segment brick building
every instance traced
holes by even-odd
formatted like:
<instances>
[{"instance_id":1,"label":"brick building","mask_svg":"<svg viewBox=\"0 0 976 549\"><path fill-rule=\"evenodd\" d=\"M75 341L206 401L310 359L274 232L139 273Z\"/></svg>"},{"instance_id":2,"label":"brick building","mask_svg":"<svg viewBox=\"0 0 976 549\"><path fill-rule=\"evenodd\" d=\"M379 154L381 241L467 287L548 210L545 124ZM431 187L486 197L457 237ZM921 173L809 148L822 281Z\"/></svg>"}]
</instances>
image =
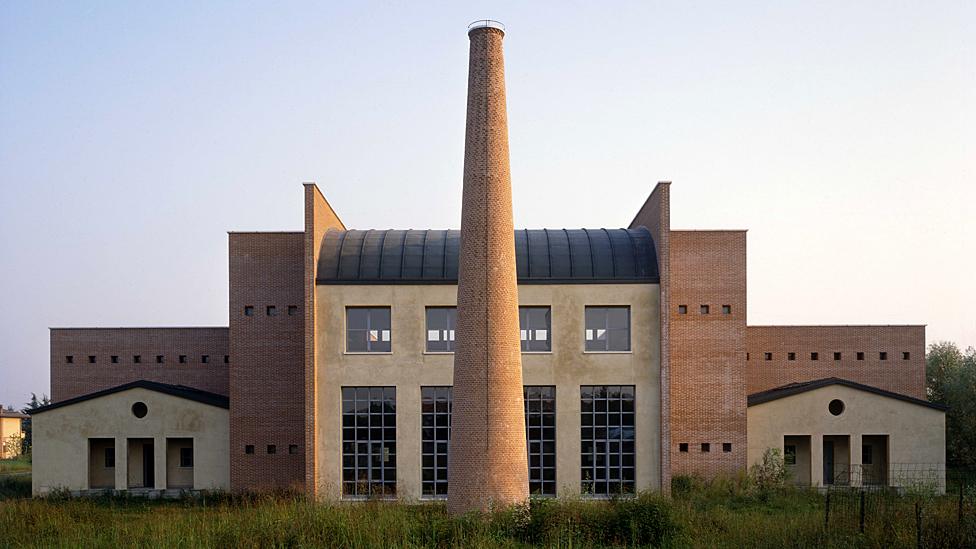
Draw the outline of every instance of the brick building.
<instances>
[{"instance_id":1,"label":"brick building","mask_svg":"<svg viewBox=\"0 0 976 549\"><path fill-rule=\"evenodd\" d=\"M229 233L229 326L220 328L51 328L52 406L35 414L39 433L53 433L50 447L83 448L71 483L51 471L72 466L54 459L33 474L35 494L65 486L79 491L101 487L157 489L191 486L237 490L295 489L324 498L360 498L378 494L407 499L446 498L450 473L464 475L463 498L519 499L520 494L606 496L643 490L668 490L674 474L733 474L744 470L770 446L782 449L798 483L855 482L850 471L892 468L894 459L945 465L942 411L924 402L925 326L749 326L746 317L746 231L671 231L668 182L658 183L626 228L513 230L500 26L486 21L472 28L462 230L348 229L314 183L304 185L304 232ZM104 425L46 424L69 419L71 405L128 418L124 433ZM193 481L193 453L215 446L227 470L215 470L210 456L206 483ZM116 452L141 462L143 472L117 469ZM458 396L456 453L463 458L451 461L455 392ZM206 429L199 418L228 422L222 429ZM139 420L163 415L140 431ZM216 445L199 437L227 436ZM471 254L477 241L488 254ZM871 473L889 483L893 475Z\"/></svg>"}]
</instances>

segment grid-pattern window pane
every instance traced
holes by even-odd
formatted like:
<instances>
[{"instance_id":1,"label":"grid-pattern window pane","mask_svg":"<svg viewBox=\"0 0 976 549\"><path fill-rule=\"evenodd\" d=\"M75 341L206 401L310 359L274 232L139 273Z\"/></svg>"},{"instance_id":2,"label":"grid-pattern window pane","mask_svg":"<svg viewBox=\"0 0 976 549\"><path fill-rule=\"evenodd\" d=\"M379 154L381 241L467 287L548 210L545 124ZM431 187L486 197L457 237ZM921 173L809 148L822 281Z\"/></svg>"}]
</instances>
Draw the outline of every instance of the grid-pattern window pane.
<instances>
[{"instance_id":1,"label":"grid-pattern window pane","mask_svg":"<svg viewBox=\"0 0 976 549\"><path fill-rule=\"evenodd\" d=\"M629 306L591 307L587 306L585 310L585 350L590 351L630 351L630 310Z\"/></svg>"},{"instance_id":2,"label":"grid-pattern window pane","mask_svg":"<svg viewBox=\"0 0 976 549\"><path fill-rule=\"evenodd\" d=\"M454 352L455 346L456 307L427 307L426 312L426 348L427 352Z\"/></svg>"},{"instance_id":3,"label":"grid-pattern window pane","mask_svg":"<svg viewBox=\"0 0 976 549\"><path fill-rule=\"evenodd\" d=\"M527 453L529 469L529 493L533 495L556 496L556 403L554 386L524 386L524 393L526 428L526 434L528 449Z\"/></svg>"},{"instance_id":4,"label":"grid-pattern window pane","mask_svg":"<svg viewBox=\"0 0 976 549\"><path fill-rule=\"evenodd\" d=\"M452 402L452 387L447 386L439 387L422 387L422 412L421 416L422 440L422 496L427 497L446 497L448 490L448 471Z\"/></svg>"},{"instance_id":5,"label":"grid-pattern window pane","mask_svg":"<svg viewBox=\"0 0 976 549\"><path fill-rule=\"evenodd\" d=\"M391 315L389 307L348 307L346 311L346 351L351 352L391 352Z\"/></svg>"},{"instance_id":6,"label":"grid-pattern window pane","mask_svg":"<svg viewBox=\"0 0 976 549\"><path fill-rule=\"evenodd\" d=\"M520 332L521 336L521 351L526 352L546 352L551 351L551 307L519 307Z\"/></svg>"},{"instance_id":7,"label":"grid-pattern window pane","mask_svg":"<svg viewBox=\"0 0 976 549\"><path fill-rule=\"evenodd\" d=\"M604 496L635 493L635 386L581 386L581 491L583 495Z\"/></svg>"},{"instance_id":8,"label":"grid-pattern window pane","mask_svg":"<svg viewBox=\"0 0 976 549\"><path fill-rule=\"evenodd\" d=\"M396 387L342 387L342 494L346 496L396 495Z\"/></svg>"}]
</instances>

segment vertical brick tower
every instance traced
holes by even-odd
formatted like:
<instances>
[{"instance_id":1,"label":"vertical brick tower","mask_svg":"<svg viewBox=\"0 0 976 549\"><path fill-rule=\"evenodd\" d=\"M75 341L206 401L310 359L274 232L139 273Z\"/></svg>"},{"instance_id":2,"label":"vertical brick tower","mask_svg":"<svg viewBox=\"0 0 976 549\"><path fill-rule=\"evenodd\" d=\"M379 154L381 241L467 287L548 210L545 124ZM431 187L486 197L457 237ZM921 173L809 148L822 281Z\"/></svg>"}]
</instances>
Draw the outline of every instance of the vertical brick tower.
<instances>
[{"instance_id":1,"label":"vertical brick tower","mask_svg":"<svg viewBox=\"0 0 976 549\"><path fill-rule=\"evenodd\" d=\"M454 365L452 431L450 447L448 511L453 514L486 510L491 506L505 506L528 499L527 467L512 204L502 43L504 34L500 24L483 20L470 27L469 72L458 287L457 344Z\"/></svg>"}]
</instances>

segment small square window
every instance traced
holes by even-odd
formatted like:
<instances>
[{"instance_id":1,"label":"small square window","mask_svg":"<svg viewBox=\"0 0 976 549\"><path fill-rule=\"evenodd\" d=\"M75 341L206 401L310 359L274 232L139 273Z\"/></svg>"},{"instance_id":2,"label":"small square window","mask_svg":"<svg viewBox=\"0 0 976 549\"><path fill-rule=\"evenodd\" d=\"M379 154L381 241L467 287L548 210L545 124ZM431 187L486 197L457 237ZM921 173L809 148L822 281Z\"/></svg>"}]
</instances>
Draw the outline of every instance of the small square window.
<instances>
[{"instance_id":1,"label":"small square window","mask_svg":"<svg viewBox=\"0 0 976 549\"><path fill-rule=\"evenodd\" d=\"M141 355L134 355L133 358L133 363L137 363L135 364L141 363Z\"/></svg>"},{"instance_id":2,"label":"small square window","mask_svg":"<svg viewBox=\"0 0 976 549\"><path fill-rule=\"evenodd\" d=\"M767 361L771 361L773 356L774 355L770 352L766 352L765 354L764 352L764 359Z\"/></svg>"},{"instance_id":3,"label":"small square window","mask_svg":"<svg viewBox=\"0 0 976 549\"><path fill-rule=\"evenodd\" d=\"M255 453L255 449L254 445L246 445L245 448L245 454L253 454Z\"/></svg>"},{"instance_id":4,"label":"small square window","mask_svg":"<svg viewBox=\"0 0 976 549\"><path fill-rule=\"evenodd\" d=\"M678 305L678 314L683 314L681 315L687 314L688 310L687 305Z\"/></svg>"},{"instance_id":5,"label":"small square window","mask_svg":"<svg viewBox=\"0 0 976 549\"><path fill-rule=\"evenodd\" d=\"M731 305L722 305L722 314L725 315L730 315L731 313Z\"/></svg>"},{"instance_id":6,"label":"small square window","mask_svg":"<svg viewBox=\"0 0 976 549\"><path fill-rule=\"evenodd\" d=\"M709 305L703 305L705 304L701 305L700 306L700 314L705 315L709 314Z\"/></svg>"},{"instance_id":7,"label":"small square window","mask_svg":"<svg viewBox=\"0 0 976 549\"><path fill-rule=\"evenodd\" d=\"M706 453L710 452L710 443L701 443L701 452Z\"/></svg>"},{"instance_id":8,"label":"small square window","mask_svg":"<svg viewBox=\"0 0 976 549\"><path fill-rule=\"evenodd\" d=\"M111 363L115 364L119 363L119 356L117 355L111 355L110 359Z\"/></svg>"},{"instance_id":9,"label":"small square window","mask_svg":"<svg viewBox=\"0 0 976 549\"><path fill-rule=\"evenodd\" d=\"M193 447L181 447L179 450L180 454L179 459L179 467L184 468L193 468Z\"/></svg>"},{"instance_id":10,"label":"small square window","mask_svg":"<svg viewBox=\"0 0 976 549\"><path fill-rule=\"evenodd\" d=\"M161 364L163 364L165 361L165 356L163 355L156 355L156 363Z\"/></svg>"},{"instance_id":11,"label":"small square window","mask_svg":"<svg viewBox=\"0 0 976 549\"><path fill-rule=\"evenodd\" d=\"M184 364L187 362L187 356L185 355L179 355L178 360L179 363Z\"/></svg>"},{"instance_id":12,"label":"small square window","mask_svg":"<svg viewBox=\"0 0 976 549\"><path fill-rule=\"evenodd\" d=\"M903 360L910 360L910 352L902 352Z\"/></svg>"},{"instance_id":13,"label":"small square window","mask_svg":"<svg viewBox=\"0 0 976 549\"><path fill-rule=\"evenodd\" d=\"M65 362L69 364L72 364L73 362L73 356L69 355L65 357Z\"/></svg>"},{"instance_id":14,"label":"small square window","mask_svg":"<svg viewBox=\"0 0 976 549\"><path fill-rule=\"evenodd\" d=\"M817 352L811 352L810 356L810 360L813 361L818 361L819 359L819 353Z\"/></svg>"},{"instance_id":15,"label":"small square window","mask_svg":"<svg viewBox=\"0 0 976 549\"><path fill-rule=\"evenodd\" d=\"M833 356L834 361L840 361L842 358L842 353L840 352L835 352L834 351Z\"/></svg>"},{"instance_id":16,"label":"small square window","mask_svg":"<svg viewBox=\"0 0 976 549\"><path fill-rule=\"evenodd\" d=\"M245 306L244 309L244 315L247 316L253 316L254 311L254 307L252 306Z\"/></svg>"},{"instance_id":17,"label":"small square window","mask_svg":"<svg viewBox=\"0 0 976 549\"><path fill-rule=\"evenodd\" d=\"M687 443L679 443L679 452L687 453L689 450L689 444Z\"/></svg>"},{"instance_id":18,"label":"small square window","mask_svg":"<svg viewBox=\"0 0 976 549\"><path fill-rule=\"evenodd\" d=\"M789 352L788 355L788 360L791 361L795 361L796 359L796 353L794 352Z\"/></svg>"},{"instance_id":19,"label":"small square window","mask_svg":"<svg viewBox=\"0 0 976 549\"><path fill-rule=\"evenodd\" d=\"M277 314L276 306L272 305L270 305L266 307L266 315L269 316L276 316Z\"/></svg>"},{"instance_id":20,"label":"small square window","mask_svg":"<svg viewBox=\"0 0 976 549\"><path fill-rule=\"evenodd\" d=\"M886 361L888 358L888 353L886 352L879 352L879 360L884 361Z\"/></svg>"},{"instance_id":21,"label":"small square window","mask_svg":"<svg viewBox=\"0 0 976 549\"><path fill-rule=\"evenodd\" d=\"M856 355L856 360L861 361L863 361L865 357L865 356L864 352L857 352Z\"/></svg>"},{"instance_id":22,"label":"small square window","mask_svg":"<svg viewBox=\"0 0 976 549\"><path fill-rule=\"evenodd\" d=\"M224 357L223 361L225 364L229 364L230 360L230 356L228 355L224 355Z\"/></svg>"},{"instance_id":23,"label":"small square window","mask_svg":"<svg viewBox=\"0 0 976 549\"><path fill-rule=\"evenodd\" d=\"M267 446L267 454L276 454L276 445L272 444L271 444Z\"/></svg>"},{"instance_id":24,"label":"small square window","mask_svg":"<svg viewBox=\"0 0 976 549\"><path fill-rule=\"evenodd\" d=\"M723 442L722 447L723 452L724 452L728 453L732 451L732 443L724 443Z\"/></svg>"},{"instance_id":25,"label":"small square window","mask_svg":"<svg viewBox=\"0 0 976 549\"><path fill-rule=\"evenodd\" d=\"M289 316L293 316L298 314L298 306L294 305L289 305L287 309L287 313Z\"/></svg>"},{"instance_id":26,"label":"small square window","mask_svg":"<svg viewBox=\"0 0 976 549\"><path fill-rule=\"evenodd\" d=\"M89 355L88 358L88 362L93 364L96 363L96 356L94 355Z\"/></svg>"},{"instance_id":27,"label":"small square window","mask_svg":"<svg viewBox=\"0 0 976 549\"><path fill-rule=\"evenodd\" d=\"M288 453L292 455L297 454L298 454L298 445L296 444L290 444L288 448Z\"/></svg>"},{"instance_id":28,"label":"small square window","mask_svg":"<svg viewBox=\"0 0 976 549\"><path fill-rule=\"evenodd\" d=\"M207 364L208 362L209 364L209 355L201 355L201 363Z\"/></svg>"}]
</instances>

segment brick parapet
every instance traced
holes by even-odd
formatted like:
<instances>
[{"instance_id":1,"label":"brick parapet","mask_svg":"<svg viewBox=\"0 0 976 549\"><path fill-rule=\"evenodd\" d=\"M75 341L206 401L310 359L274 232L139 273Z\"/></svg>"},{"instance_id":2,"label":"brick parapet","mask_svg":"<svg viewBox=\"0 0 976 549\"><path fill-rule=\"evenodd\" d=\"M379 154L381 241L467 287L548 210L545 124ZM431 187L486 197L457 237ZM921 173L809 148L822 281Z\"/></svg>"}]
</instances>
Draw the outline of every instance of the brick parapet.
<instances>
[{"instance_id":1,"label":"brick parapet","mask_svg":"<svg viewBox=\"0 0 976 549\"><path fill-rule=\"evenodd\" d=\"M135 381L144 380L191 387L224 395L229 393L228 376L229 364L225 363L225 356L230 356L229 333L226 327L140 327L136 328L51 328L50 333L50 356L51 400L56 402ZM187 357L185 363L180 362L180 355ZM88 362L90 355L95 357L95 363ZM162 363L156 362L159 355L164 357ZM208 356L208 362L204 363L202 356ZM114 355L119 362L111 362Z\"/></svg>"}]
</instances>

